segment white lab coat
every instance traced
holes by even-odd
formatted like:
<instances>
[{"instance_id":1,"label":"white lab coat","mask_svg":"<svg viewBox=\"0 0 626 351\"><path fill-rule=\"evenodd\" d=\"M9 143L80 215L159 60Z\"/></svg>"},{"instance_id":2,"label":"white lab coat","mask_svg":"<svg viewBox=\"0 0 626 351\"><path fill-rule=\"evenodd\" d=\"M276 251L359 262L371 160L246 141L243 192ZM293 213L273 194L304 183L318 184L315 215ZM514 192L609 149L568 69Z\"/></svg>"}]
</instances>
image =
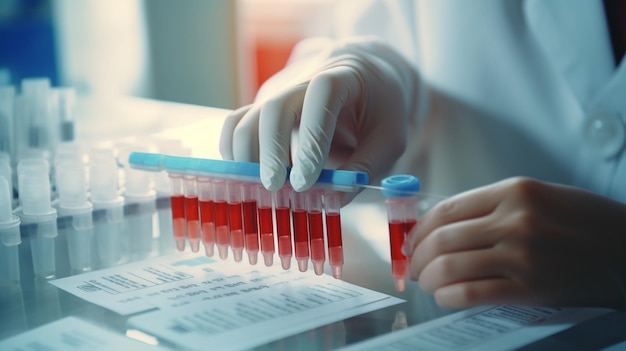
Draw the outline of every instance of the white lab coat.
<instances>
[{"instance_id":1,"label":"white lab coat","mask_svg":"<svg viewBox=\"0 0 626 351\"><path fill-rule=\"evenodd\" d=\"M598 0L498 0L342 1L338 2L336 36L372 34L380 36L414 62L428 88L420 90L421 123L394 172L410 172L420 176L425 190L449 195L511 176L525 175L548 181L574 185L626 202L626 65L623 59L619 67L614 64L602 2Z\"/></svg>"}]
</instances>

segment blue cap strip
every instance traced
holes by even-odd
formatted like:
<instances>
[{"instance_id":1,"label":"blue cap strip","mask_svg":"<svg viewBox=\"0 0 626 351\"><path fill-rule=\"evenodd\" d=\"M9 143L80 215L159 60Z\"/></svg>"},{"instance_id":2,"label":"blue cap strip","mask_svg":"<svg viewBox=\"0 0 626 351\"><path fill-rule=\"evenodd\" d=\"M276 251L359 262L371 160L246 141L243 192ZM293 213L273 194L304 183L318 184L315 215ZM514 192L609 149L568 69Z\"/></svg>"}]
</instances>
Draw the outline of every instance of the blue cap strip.
<instances>
[{"instance_id":1,"label":"blue cap strip","mask_svg":"<svg viewBox=\"0 0 626 351\"><path fill-rule=\"evenodd\" d=\"M260 166L258 163L188 157L138 152L132 152L129 157L129 163L132 168L150 171L158 171L165 170L172 173L185 174L241 180L248 181L260 182ZM336 190L351 191L355 191L359 185L367 185L369 181L368 175L364 172L341 170L323 169L317 181L316 186L329 186ZM288 169L288 177L291 169Z\"/></svg>"}]
</instances>

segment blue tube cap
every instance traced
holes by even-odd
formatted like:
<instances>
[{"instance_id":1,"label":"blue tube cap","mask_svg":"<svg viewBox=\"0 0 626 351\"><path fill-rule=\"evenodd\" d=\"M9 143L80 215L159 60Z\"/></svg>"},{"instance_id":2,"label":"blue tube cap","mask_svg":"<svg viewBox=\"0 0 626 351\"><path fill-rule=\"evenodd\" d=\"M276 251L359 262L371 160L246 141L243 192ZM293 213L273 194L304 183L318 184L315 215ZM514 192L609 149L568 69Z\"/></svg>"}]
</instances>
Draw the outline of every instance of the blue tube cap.
<instances>
[{"instance_id":1,"label":"blue tube cap","mask_svg":"<svg viewBox=\"0 0 626 351\"><path fill-rule=\"evenodd\" d=\"M382 192L384 196L389 197L405 197L414 196L418 191L419 193L421 187L419 179L412 175L402 174L400 175L394 175L383 179L381 185L383 189Z\"/></svg>"}]
</instances>

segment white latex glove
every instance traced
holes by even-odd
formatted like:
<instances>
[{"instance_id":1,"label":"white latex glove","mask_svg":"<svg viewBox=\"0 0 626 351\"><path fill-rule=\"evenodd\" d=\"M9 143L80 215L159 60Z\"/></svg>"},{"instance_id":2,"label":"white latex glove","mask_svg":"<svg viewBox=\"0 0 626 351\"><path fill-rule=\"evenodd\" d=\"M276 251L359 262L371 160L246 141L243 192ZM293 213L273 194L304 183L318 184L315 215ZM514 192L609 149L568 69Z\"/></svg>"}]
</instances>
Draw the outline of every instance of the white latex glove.
<instances>
[{"instance_id":1,"label":"white latex glove","mask_svg":"<svg viewBox=\"0 0 626 351\"><path fill-rule=\"evenodd\" d=\"M367 172L371 180L376 179L389 169L405 149L407 122L416 112L418 78L416 70L398 53L385 44L372 38L363 38L340 42L322 38L307 39L297 46L287 66L263 85L253 104L238 109L227 117L221 134L220 149L223 158L260 163L261 181L268 190L277 190L285 183L286 169L293 161L290 182L296 191L304 191L313 185L324 167ZM297 130L297 140L292 147L292 134Z\"/></svg>"}]
</instances>

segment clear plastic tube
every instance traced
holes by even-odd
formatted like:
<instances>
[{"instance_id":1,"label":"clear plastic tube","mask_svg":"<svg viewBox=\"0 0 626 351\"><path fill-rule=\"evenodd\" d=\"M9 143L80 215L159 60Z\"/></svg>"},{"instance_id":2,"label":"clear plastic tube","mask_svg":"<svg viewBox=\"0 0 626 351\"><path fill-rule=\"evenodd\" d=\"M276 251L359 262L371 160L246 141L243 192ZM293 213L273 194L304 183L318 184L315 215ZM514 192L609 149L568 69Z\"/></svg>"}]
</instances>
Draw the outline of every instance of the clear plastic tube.
<instances>
[{"instance_id":1,"label":"clear plastic tube","mask_svg":"<svg viewBox=\"0 0 626 351\"><path fill-rule=\"evenodd\" d=\"M185 175L183 177L185 218L187 239L190 245L192 252L198 252L201 238L200 237L201 233L198 197L198 190L195 176Z\"/></svg>"},{"instance_id":2,"label":"clear plastic tube","mask_svg":"<svg viewBox=\"0 0 626 351\"><path fill-rule=\"evenodd\" d=\"M58 87L51 89L54 95L55 105L57 116L59 139L60 142L70 142L75 140L75 110L76 100L75 89L70 87Z\"/></svg>"},{"instance_id":3,"label":"clear plastic tube","mask_svg":"<svg viewBox=\"0 0 626 351\"><path fill-rule=\"evenodd\" d=\"M130 260L140 260L150 256L155 232L153 224L156 220L156 192L153 188L153 182L149 173L143 172L133 169L127 164L125 164L125 187L124 196L126 201L125 208L125 228ZM124 161L128 158L122 158Z\"/></svg>"},{"instance_id":4,"label":"clear plastic tube","mask_svg":"<svg viewBox=\"0 0 626 351\"><path fill-rule=\"evenodd\" d=\"M292 189L289 185L285 185L274 193L275 203L276 230L278 245L278 251L281 262L282 268L287 271L290 268L291 260L293 254L292 247L291 218L290 196Z\"/></svg>"},{"instance_id":5,"label":"clear plastic tube","mask_svg":"<svg viewBox=\"0 0 626 351\"><path fill-rule=\"evenodd\" d=\"M255 186L257 203L259 229L260 247L264 260L265 265L269 267L273 265L273 257L275 253L275 240L273 214L272 193L259 184Z\"/></svg>"},{"instance_id":6,"label":"clear plastic tube","mask_svg":"<svg viewBox=\"0 0 626 351\"><path fill-rule=\"evenodd\" d=\"M14 110L15 88L12 86L0 86L0 152L4 152L15 157L14 150L13 140L14 134Z\"/></svg>"},{"instance_id":7,"label":"clear plastic tube","mask_svg":"<svg viewBox=\"0 0 626 351\"><path fill-rule=\"evenodd\" d=\"M86 174L86 165L79 160L66 160L56 165L58 192L59 192L58 211L59 218L57 223L59 234L65 237L67 241L70 266L73 273L80 273L92 270L93 208L91 203L87 201L87 193L85 176Z\"/></svg>"},{"instance_id":8,"label":"clear plastic tube","mask_svg":"<svg viewBox=\"0 0 626 351\"><path fill-rule=\"evenodd\" d=\"M20 208L17 214L21 220L21 229L22 236L28 238L30 245L33 264L34 276L47 279L55 278L56 273L55 239L57 236L57 211L51 206L50 195L49 166L44 159L24 159L18 165L18 179Z\"/></svg>"},{"instance_id":9,"label":"clear plastic tube","mask_svg":"<svg viewBox=\"0 0 626 351\"><path fill-rule=\"evenodd\" d=\"M202 240L205 250L206 256L212 257L214 254L214 248L216 240L215 221L215 210L213 198L214 198L213 191L213 185L211 179L206 177L198 177L197 181L198 189L198 194L202 236Z\"/></svg>"},{"instance_id":10,"label":"clear plastic tube","mask_svg":"<svg viewBox=\"0 0 626 351\"><path fill-rule=\"evenodd\" d=\"M309 236L310 254L316 276L324 273L325 255L324 228L323 221L323 191L320 189L311 189L304 192L306 202Z\"/></svg>"},{"instance_id":11,"label":"clear plastic tube","mask_svg":"<svg viewBox=\"0 0 626 351\"><path fill-rule=\"evenodd\" d=\"M94 237L96 245L96 266L100 268L110 267L122 261L121 248L121 236L123 232L124 206L124 199L119 193L119 178L118 167L112 149L91 149L90 154L90 163L89 167L91 199L94 209L93 215Z\"/></svg>"},{"instance_id":12,"label":"clear plastic tube","mask_svg":"<svg viewBox=\"0 0 626 351\"><path fill-rule=\"evenodd\" d=\"M215 224L216 236L216 244L220 258L224 261L228 256L228 249L230 245L229 227L228 204L226 198L226 182L222 179L215 179L212 181L214 193Z\"/></svg>"},{"instance_id":13,"label":"clear plastic tube","mask_svg":"<svg viewBox=\"0 0 626 351\"><path fill-rule=\"evenodd\" d=\"M310 257L309 248L309 236L308 219L305 192L298 192L292 189L290 193L290 199L293 228L293 233L294 251L299 270L305 273L308 269L308 262Z\"/></svg>"},{"instance_id":14,"label":"clear plastic tube","mask_svg":"<svg viewBox=\"0 0 626 351\"><path fill-rule=\"evenodd\" d=\"M226 183L226 191L228 206L228 219L229 225L230 243L235 262L240 262L243 257L243 252L245 244L245 240L243 230L242 205L240 185L239 181L228 180Z\"/></svg>"},{"instance_id":15,"label":"clear plastic tube","mask_svg":"<svg viewBox=\"0 0 626 351\"><path fill-rule=\"evenodd\" d=\"M258 214L258 206L256 193L257 183L242 182L240 186L241 192L243 225L245 237L245 248L251 265L256 265L258 259L259 247Z\"/></svg>"},{"instance_id":16,"label":"clear plastic tube","mask_svg":"<svg viewBox=\"0 0 626 351\"><path fill-rule=\"evenodd\" d=\"M172 216L172 225L174 240L175 240L178 251L184 251L185 246L186 228L184 194L184 186L183 175L174 173L169 173L170 185L170 201Z\"/></svg>"},{"instance_id":17,"label":"clear plastic tube","mask_svg":"<svg viewBox=\"0 0 626 351\"><path fill-rule=\"evenodd\" d=\"M406 286L406 278L408 267L408 258L402 253L401 249L403 245L407 234L417 224L418 206L418 199L417 195L408 193L409 191L416 192L420 190L420 182L416 177L409 175L396 175L384 179L382 185L384 189L382 194L386 196L385 202L387 209L389 228L391 263L392 275L395 280L396 289L399 291L404 291ZM394 192L395 189L405 193Z\"/></svg>"},{"instance_id":18,"label":"clear plastic tube","mask_svg":"<svg viewBox=\"0 0 626 351\"><path fill-rule=\"evenodd\" d=\"M341 278L342 274L342 269L344 261L343 256L342 231L340 214L341 202L340 193L335 191L326 191L324 194L324 202L326 221L326 230L328 250L329 262L332 269L332 273L335 278Z\"/></svg>"},{"instance_id":19,"label":"clear plastic tube","mask_svg":"<svg viewBox=\"0 0 626 351\"><path fill-rule=\"evenodd\" d=\"M20 282L19 257L19 253L18 246L21 242L20 229L20 218L12 213L12 190L8 182L5 177L0 175L0 285L14 284Z\"/></svg>"}]
</instances>

